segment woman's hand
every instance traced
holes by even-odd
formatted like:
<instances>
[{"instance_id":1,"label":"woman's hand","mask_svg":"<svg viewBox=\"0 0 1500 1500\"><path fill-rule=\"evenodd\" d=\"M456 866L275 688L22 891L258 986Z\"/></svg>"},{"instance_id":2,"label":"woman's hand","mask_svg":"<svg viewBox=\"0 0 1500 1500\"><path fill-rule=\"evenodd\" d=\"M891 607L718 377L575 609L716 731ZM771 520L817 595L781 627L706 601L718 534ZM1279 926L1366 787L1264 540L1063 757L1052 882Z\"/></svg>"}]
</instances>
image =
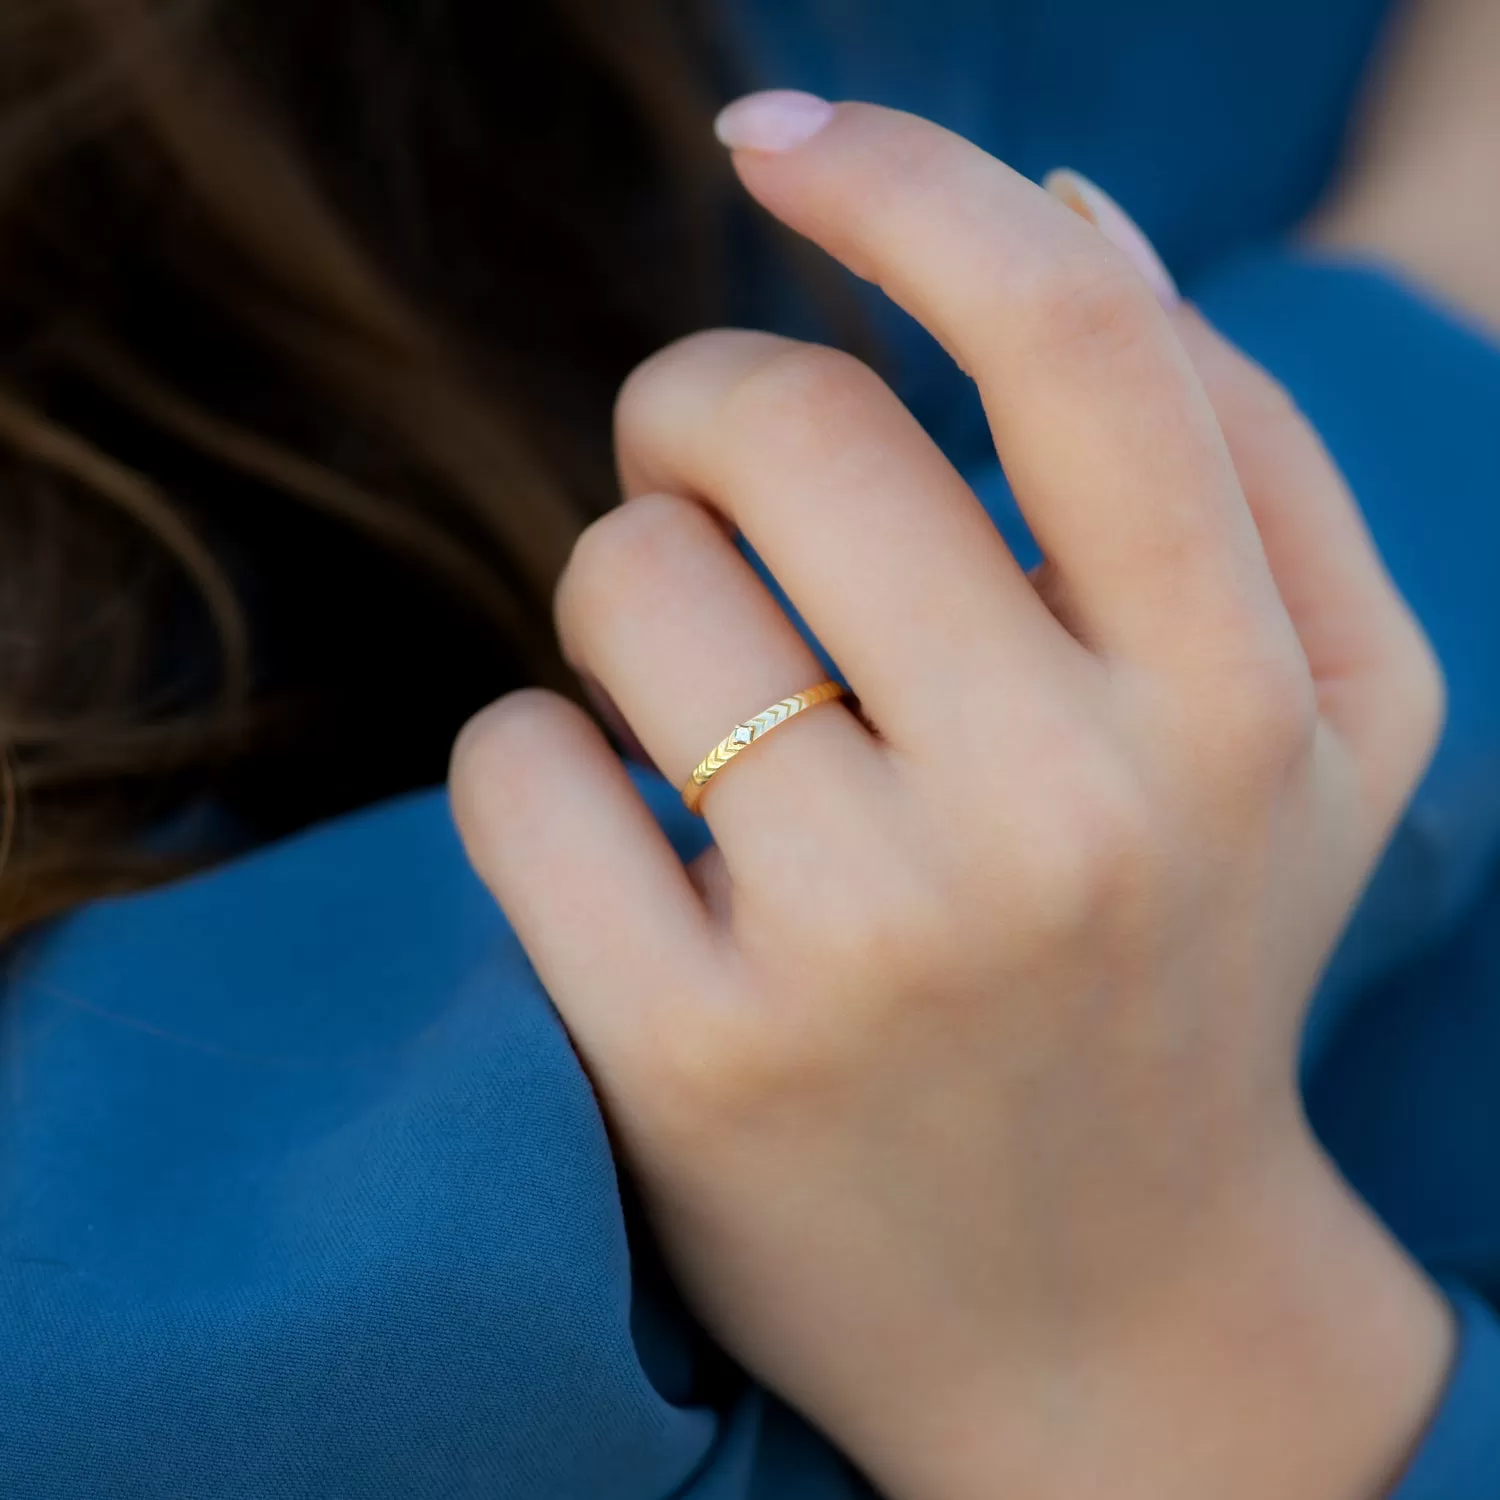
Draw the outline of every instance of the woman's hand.
<instances>
[{"instance_id":1,"label":"woman's hand","mask_svg":"<svg viewBox=\"0 0 1500 1500\"><path fill-rule=\"evenodd\" d=\"M765 206L885 290L934 332L979 385L1008 475L1048 561L1035 580L1023 574L965 484L884 383L848 355L757 333L717 330L672 345L633 374L617 406L624 504L583 535L558 594L560 632L573 663L604 686L659 766L678 783L733 724L823 676L813 656L730 539L742 529L847 675L864 715L832 703L779 727L709 783L703 805L718 846L685 872L595 725L563 700L536 691L507 698L469 725L454 754L453 799L468 847L565 1017L693 1304L736 1356L819 1423L894 1497L1185 1497L1371 1500L1397 1471L1442 1382L1450 1336L1441 1299L1345 1189L1309 1136L1295 1087L1295 1045L1310 988L1434 743L1442 691L1428 648L1383 571L1331 461L1281 391L1186 308L1167 308L1124 254L1055 198L934 124L882 108L782 98L743 103L727 122L742 180Z\"/></svg>"}]
</instances>

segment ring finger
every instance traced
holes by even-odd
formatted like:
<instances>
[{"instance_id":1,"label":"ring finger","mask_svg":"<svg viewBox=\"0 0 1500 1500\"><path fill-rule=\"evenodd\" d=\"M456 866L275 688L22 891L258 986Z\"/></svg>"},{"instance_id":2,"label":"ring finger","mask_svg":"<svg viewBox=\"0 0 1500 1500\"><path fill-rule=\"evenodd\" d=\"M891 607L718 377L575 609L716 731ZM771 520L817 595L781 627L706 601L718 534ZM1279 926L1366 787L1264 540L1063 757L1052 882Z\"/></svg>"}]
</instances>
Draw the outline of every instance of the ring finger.
<instances>
[{"instance_id":1,"label":"ring finger","mask_svg":"<svg viewBox=\"0 0 1500 1500\"><path fill-rule=\"evenodd\" d=\"M559 635L570 662L600 682L662 772L678 786L733 726L827 676L811 650L717 521L697 503L663 492L633 498L592 525L579 540L558 588L556 606ZM779 726L705 786L701 807L733 866L733 850L770 837L784 860L791 855L786 840L825 825L832 800L845 798L878 771L882 758L872 737L846 707L828 703Z\"/></svg>"}]
</instances>

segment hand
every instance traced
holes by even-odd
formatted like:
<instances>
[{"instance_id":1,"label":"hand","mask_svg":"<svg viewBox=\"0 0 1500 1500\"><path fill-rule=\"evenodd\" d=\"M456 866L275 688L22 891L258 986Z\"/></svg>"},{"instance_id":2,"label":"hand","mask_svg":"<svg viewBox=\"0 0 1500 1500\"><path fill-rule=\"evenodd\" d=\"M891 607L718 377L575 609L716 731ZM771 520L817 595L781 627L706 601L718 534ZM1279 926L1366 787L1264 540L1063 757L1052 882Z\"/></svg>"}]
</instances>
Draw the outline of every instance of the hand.
<instances>
[{"instance_id":1,"label":"hand","mask_svg":"<svg viewBox=\"0 0 1500 1500\"><path fill-rule=\"evenodd\" d=\"M1500 4L1493 0L1410 0L1402 7L1360 114L1347 164L1306 230L1313 244L1375 256L1414 277L1461 310L1500 334L1500 173Z\"/></svg>"},{"instance_id":2,"label":"hand","mask_svg":"<svg viewBox=\"0 0 1500 1500\"><path fill-rule=\"evenodd\" d=\"M791 127L829 116L797 100L742 105L738 128L777 126L782 150L738 149L736 169L762 204L884 289L934 332L979 385L1006 470L1048 561L1034 582L1021 571L960 477L881 380L847 355L762 334L719 330L677 342L636 370L618 401L618 461L628 501L582 536L558 593L559 631L572 662L603 684L665 774L678 782L733 724L823 675L726 531L741 528L849 678L865 717L833 703L779 727L709 783L703 805L718 846L684 871L594 724L561 699L535 691L508 697L469 725L454 752L453 801L473 861L506 910L570 1028L689 1297L729 1350L827 1430L894 1497L1374 1497L1398 1468L1442 1381L1450 1337L1442 1300L1346 1190L1309 1136L1293 1079L1296 1041L1310 987L1434 743L1442 690L1427 646L1381 568L1331 460L1278 388L1187 308L1166 309L1126 256L1060 201L935 125L885 109L845 103L799 144Z\"/></svg>"}]
</instances>

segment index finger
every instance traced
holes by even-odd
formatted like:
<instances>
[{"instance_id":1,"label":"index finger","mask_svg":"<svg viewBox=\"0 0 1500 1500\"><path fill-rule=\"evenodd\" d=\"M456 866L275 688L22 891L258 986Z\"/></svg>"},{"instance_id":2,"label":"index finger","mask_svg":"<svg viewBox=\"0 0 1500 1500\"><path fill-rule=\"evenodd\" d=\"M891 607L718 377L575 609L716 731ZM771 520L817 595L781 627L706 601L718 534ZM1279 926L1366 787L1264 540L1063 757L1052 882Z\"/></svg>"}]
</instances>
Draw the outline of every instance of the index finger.
<instances>
[{"instance_id":1,"label":"index finger","mask_svg":"<svg viewBox=\"0 0 1500 1500\"><path fill-rule=\"evenodd\" d=\"M1034 184L959 136L913 115L859 102L827 107L821 127L798 142L763 131L777 96L753 95L726 110L719 123L744 184L764 206L887 293L932 332L979 386L998 452L1029 525L1059 573L1090 639L1126 655L1159 658L1188 649L1200 661L1215 629L1290 632L1212 407L1166 313L1130 262L1090 225ZM804 121L817 119L801 95Z\"/></svg>"}]
</instances>

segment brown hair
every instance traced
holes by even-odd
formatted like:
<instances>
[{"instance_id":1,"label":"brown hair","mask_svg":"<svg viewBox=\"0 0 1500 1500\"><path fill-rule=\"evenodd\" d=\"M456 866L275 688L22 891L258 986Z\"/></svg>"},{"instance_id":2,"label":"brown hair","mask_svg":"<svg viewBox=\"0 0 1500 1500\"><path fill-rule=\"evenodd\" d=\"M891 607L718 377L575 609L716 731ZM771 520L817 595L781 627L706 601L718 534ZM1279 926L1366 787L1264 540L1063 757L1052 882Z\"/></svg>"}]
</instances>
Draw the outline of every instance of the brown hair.
<instances>
[{"instance_id":1,"label":"brown hair","mask_svg":"<svg viewBox=\"0 0 1500 1500\"><path fill-rule=\"evenodd\" d=\"M619 380L639 358L682 332L722 319L730 236L768 231L741 211L708 126L713 108L737 82L696 0L562 0L510 7L468 0L8 0L0 30L0 938L94 895L144 885L258 839L440 777L453 731L483 701L526 680L572 691L548 626L551 586L581 523L614 501L607 415Z\"/></svg>"}]
</instances>

